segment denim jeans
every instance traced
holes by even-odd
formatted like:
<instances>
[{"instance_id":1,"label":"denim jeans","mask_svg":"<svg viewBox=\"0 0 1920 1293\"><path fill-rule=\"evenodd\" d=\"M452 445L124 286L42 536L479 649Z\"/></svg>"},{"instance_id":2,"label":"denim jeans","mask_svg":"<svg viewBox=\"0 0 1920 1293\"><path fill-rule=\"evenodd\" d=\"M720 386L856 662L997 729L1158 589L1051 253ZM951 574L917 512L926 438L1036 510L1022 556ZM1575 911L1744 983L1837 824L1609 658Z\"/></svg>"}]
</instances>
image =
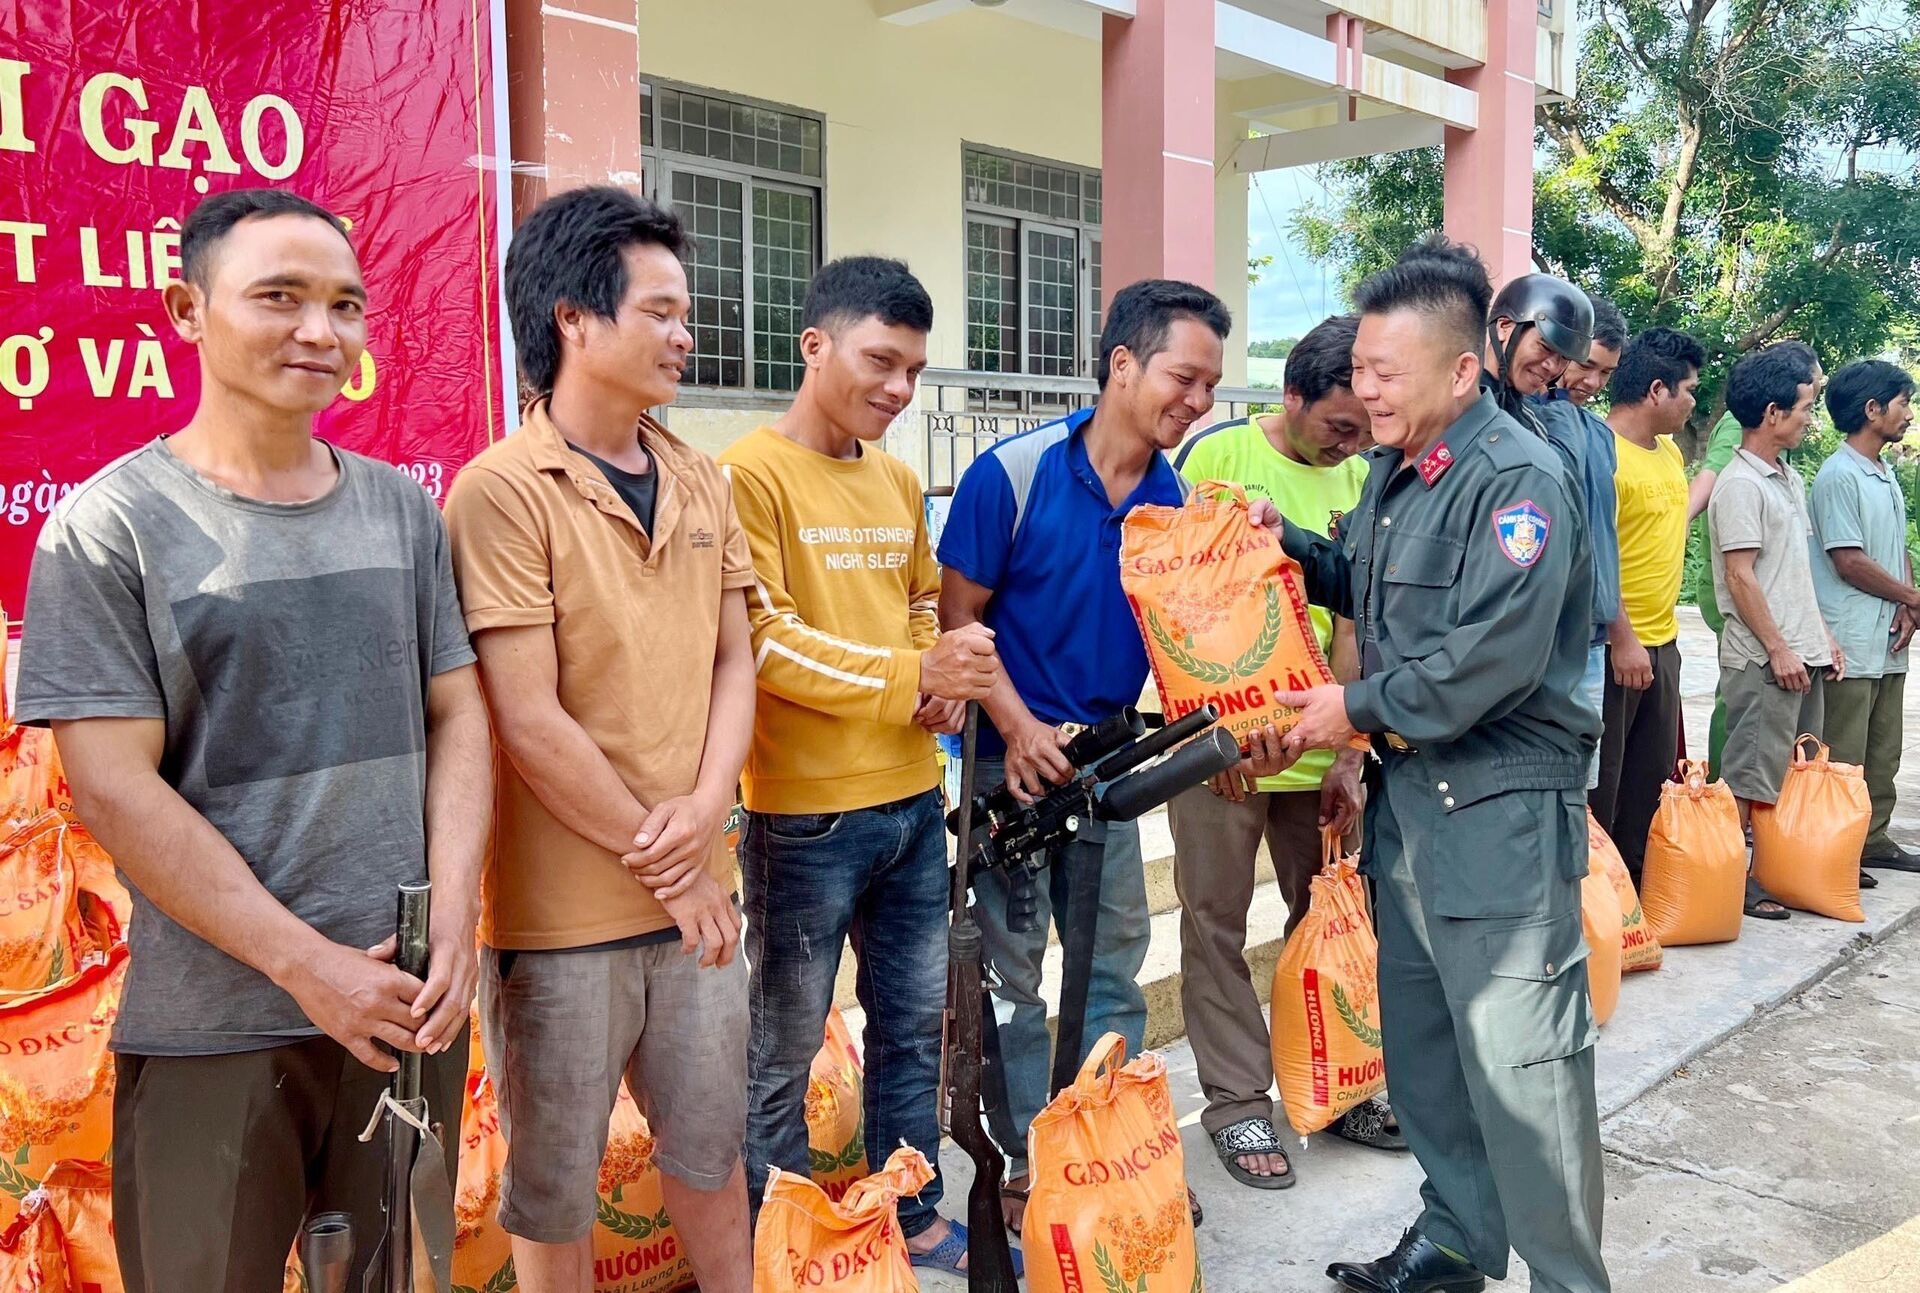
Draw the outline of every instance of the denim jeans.
<instances>
[{"instance_id":1,"label":"denim jeans","mask_svg":"<svg viewBox=\"0 0 1920 1293\"><path fill-rule=\"evenodd\" d=\"M1606 689L1609 673L1607 644L1601 643L1590 647L1587 665L1580 687L1580 696L1598 716L1603 714ZM1598 742L1591 757L1586 788L1590 793L1598 786L1600 775L1600 747Z\"/></svg>"},{"instance_id":2,"label":"denim jeans","mask_svg":"<svg viewBox=\"0 0 1920 1293\"><path fill-rule=\"evenodd\" d=\"M771 1166L806 1176L810 1169L804 1110L811 1063L821 1047L844 941L850 938L857 962L856 994L865 1013L864 1139L869 1166L875 1171L903 1141L925 1154L937 1173L920 1195L899 1200L901 1232L912 1237L932 1224L941 1194L937 1102L947 964L949 878L941 796L932 790L906 800L842 813L796 815L749 813L740 844L750 981L749 1107L745 1153L749 1199L756 1213Z\"/></svg>"},{"instance_id":3,"label":"denim jeans","mask_svg":"<svg viewBox=\"0 0 1920 1293\"><path fill-rule=\"evenodd\" d=\"M1040 992L1050 919L1064 919L1064 875L1051 867L1038 890L1038 915L1033 929L1016 935L1005 927L1011 888L1003 872L975 874L976 917L982 931L986 957L1001 982L995 994L995 1016L1010 1108L995 1113L990 1128L1009 1161L1010 1176L1026 1171L1028 1127L1047 1101L1052 1050L1047 1029L1048 1008ZM1078 1062L1107 1031L1124 1036L1129 1058L1143 1049L1147 1012L1144 993L1138 982L1151 934L1139 830L1135 822L1088 822L1081 827L1080 840L1104 844L1098 923L1081 1051ZM1000 761L981 759L977 774L979 786L990 788L1005 779Z\"/></svg>"}]
</instances>

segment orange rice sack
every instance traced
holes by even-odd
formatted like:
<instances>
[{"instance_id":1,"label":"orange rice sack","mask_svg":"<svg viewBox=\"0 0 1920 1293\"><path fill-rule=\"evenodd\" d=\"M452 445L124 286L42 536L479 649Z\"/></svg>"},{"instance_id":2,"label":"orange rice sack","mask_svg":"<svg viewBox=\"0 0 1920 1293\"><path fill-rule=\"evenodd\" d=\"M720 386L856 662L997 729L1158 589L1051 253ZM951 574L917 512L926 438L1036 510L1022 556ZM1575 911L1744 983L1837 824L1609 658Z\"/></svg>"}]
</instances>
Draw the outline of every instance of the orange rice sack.
<instances>
[{"instance_id":1,"label":"orange rice sack","mask_svg":"<svg viewBox=\"0 0 1920 1293\"><path fill-rule=\"evenodd\" d=\"M1794 756L1775 805L1753 805L1754 878L1783 905L1848 922L1865 922L1859 898L1860 861L1871 820L1871 802L1860 766L1829 761L1829 747L1805 733L1795 743ZM1808 742L1815 748L1810 758L1801 751Z\"/></svg>"},{"instance_id":2,"label":"orange rice sack","mask_svg":"<svg viewBox=\"0 0 1920 1293\"><path fill-rule=\"evenodd\" d=\"M12 1223L22 1200L60 1159L108 1160L111 1151L114 1066L106 1046L117 1013L128 957L123 944L106 961L92 964L53 988L0 1005L0 1227Z\"/></svg>"},{"instance_id":3,"label":"orange rice sack","mask_svg":"<svg viewBox=\"0 0 1920 1293\"><path fill-rule=\"evenodd\" d=\"M818 1288L839 1293L914 1293L919 1287L897 1219L897 1199L919 1192L933 1177L932 1167L920 1152L904 1145L892 1153L882 1171L854 1182L835 1203L816 1182L773 1168L767 1183L754 1238L754 1293L805 1293Z\"/></svg>"},{"instance_id":4,"label":"orange rice sack","mask_svg":"<svg viewBox=\"0 0 1920 1293\"><path fill-rule=\"evenodd\" d=\"M1659 941L1649 926L1639 897L1623 859L1614 843L1589 810L1588 815L1590 866L1599 866L1614 888L1622 910L1622 973L1659 969L1663 961L1663 952Z\"/></svg>"},{"instance_id":5,"label":"orange rice sack","mask_svg":"<svg viewBox=\"0 0 1920 1293\"><path fill-rule=\"evenodd\" d=\"M1662 785L1661 801L1651 825L1643 867L1641 900L1647 923L1663 947L1731 941L1741 934L1747 866L1745 840L1734 796L1723 781L1708 782L1705 761L1685 761L1682 781Z\"/></svg>"},{"instance_id":6,"label":"orange rice sack","mask_svg":"<svg viewBox=\"0 0 1920 1293\"><path fill-rule=\"evenodd\" d=\"M1591 1003L1596 1025L1604 1026L1612 1016L1618 1004L1622 973L1623 928L1619 899L1601 861L1590 857L1590 871L1581 883L1583 932L1589 951L1587 963Z\"/></svg>"},{"instance_id":7,"label":"orange rice sack","mask_svg":"<svg viewBox=\"0 0 1920 1293\"><path fill-rule=\"evenodd\" d=\"M1187 1197L1183 1150L1162 1057L1148 1052L1121 1066L1126 1044L1118 1033L1108 1033L1096 1043L1076 1078L1035 1117L1028 1135L1032 1185L1021 1231L1028 1293L1085 1293L1092 1290L1124 1289L1134 1293L1194 1293L1202 1287Z\"/></svg>"},{"instance_id":8,"label":"orange rice sack","mask_svg":"<svg viewBox=\"0 0 1920 1293\"><path fill-rule=\"evenodd\" d=\"M20 825L0 841L0 1000L13 995L37 993L73 975L91 942L81 919L78 869L69 833L78 830L57 813L44 812Z\"/></svg>"},{"instance_id":9,"label":"orange rice sack","mask_svg":"<svg viewBox=\"0 0 1920 1293\"><path fill-rule=\"evenodd\" d=\"M1314 635L1298 564L1282 551L1277 535L1252 523L1243 487L1211 480L1197 485L1184 507L1142 505L1130 511L1123 525L1120 578L1145 644L1165 715L1171 720L1211 702L1222 712L1221 723L1244 747L1250 732L1269 724L1284 732L1297 721L1298 712L1275 701L1278 695L1335 681Z\"/></svg>"},{"instance_id":10,"label":"orange rice sack","mask_svg":"<svg viewBox=\"0 0 1920 1293\"><path fill-rule=\"evenodd\" d=\"M1271 997L1271 1046L1276 1075L1289 1122L1302 1137L1321 1130L1348 1111L1385 1090L1384 1063L1378 1012L1377 945L1356 856L1339 854L1340 838L1330 832L1323 833L1323 870L1311 880L1308 912L1287 940L1275 969Z\"/></svg>"}]
</instances>

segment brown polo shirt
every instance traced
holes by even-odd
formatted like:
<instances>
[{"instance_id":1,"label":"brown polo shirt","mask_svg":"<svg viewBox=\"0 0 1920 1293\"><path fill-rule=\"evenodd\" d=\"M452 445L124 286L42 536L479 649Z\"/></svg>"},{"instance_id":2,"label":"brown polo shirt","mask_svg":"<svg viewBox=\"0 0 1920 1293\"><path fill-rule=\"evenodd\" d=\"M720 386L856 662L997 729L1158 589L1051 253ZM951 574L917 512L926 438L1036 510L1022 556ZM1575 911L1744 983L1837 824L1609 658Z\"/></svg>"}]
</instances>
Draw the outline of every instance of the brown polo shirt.
<instances>
[{"instance_id":1,"label":"brown polo shirt","mask_svg":"<svg viewBox=\"0 0 1920 1293\"><path fill-rule=\"evenodd\" d=\"M551 626L557 655L559 702L595 742L641 804L647 807L694 790L704 747L722 592L753 584L750 550L734 511L730 487L715 462L643 417L639 434L659 474L652 537L593 464L564 441L540 403L530 408L521 429L474 458L457 477L445 509L467 629L476 636L496 627ZM529 950L578 947L660 930L674 922L614 854L567 828L543 805L503 753L496 760L495 824L482 886L481 937L495 948ZM732 886L730 854L717 840L709 869L723 885Z\"/></svg>"}]
</instances>

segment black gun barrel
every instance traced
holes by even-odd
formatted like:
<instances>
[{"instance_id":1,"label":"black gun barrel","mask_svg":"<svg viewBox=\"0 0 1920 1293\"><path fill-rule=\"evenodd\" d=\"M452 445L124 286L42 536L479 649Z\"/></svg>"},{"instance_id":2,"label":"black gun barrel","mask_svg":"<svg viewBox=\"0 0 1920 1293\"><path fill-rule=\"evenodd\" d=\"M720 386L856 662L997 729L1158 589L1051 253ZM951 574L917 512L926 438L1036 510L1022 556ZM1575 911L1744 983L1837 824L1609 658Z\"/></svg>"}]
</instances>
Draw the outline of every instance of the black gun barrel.
<instances>
[{"instance_id":1,"label":"black gun barrel","mask_svg":"<svg viewBox=\"0 0 1920 1293\"><path fill-rule=\"evenodd\" d=\"M300 1258L305 1277L304 1287L312 1293L346 1293L354 1250L351 1217L347 1212L333 1211L315 1215L304 1225L299 1242Z\"/></svg>"},{"instance_id":2,"label":"black gun barrel","mask_svg":"<svg viewBox=\"0 0 1920 1293\"><path fill-rule=\"evenodd\" d=\"M1111 782L1208 727L1218 720L1221 714L1215 706L1208 704L1188 713L1101 762L1095 770L1095 779L1099 782Z\"/></svg>"},{"instance_id":3,"label":"black gun barrel","mask_svg":"<svg viewBox=\"0 0 1920 1293\"><path fill-rule=\"evenodd\" d=\"M1143 716L1130 705L1116 715L1084 729L1073 737L1065 747L1063 752L1069 763L1076 769L1085 767L1109 756L1145 734L1147 725Z\"/></svg>"},{"instance_id":4,"label":"black gun barrel","mask_svg":"<svg viewBox=\"0 0 1920 1293\"><path fill-rule=\"evenodd\" d=\"M1133 820L1177 795L1234 766L1242 756L1231 733L1217 728L1193 741L1156 766L1127 776L1108 786L1095 805L1095 817L1107 821Z\"/></svg>"}]
</instances>

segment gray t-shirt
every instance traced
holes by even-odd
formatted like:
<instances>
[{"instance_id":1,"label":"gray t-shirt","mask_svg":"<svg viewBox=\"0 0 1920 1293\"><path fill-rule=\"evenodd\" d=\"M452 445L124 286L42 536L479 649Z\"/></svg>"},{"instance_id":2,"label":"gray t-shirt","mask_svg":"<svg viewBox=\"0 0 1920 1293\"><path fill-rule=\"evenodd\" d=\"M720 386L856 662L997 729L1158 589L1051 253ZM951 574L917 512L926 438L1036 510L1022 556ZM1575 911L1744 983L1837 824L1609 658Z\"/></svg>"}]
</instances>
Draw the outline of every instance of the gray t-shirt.
<instances>
[{"instance_id":1,"label":"gray t-shirt","mask_svg":"<svg viewBox=\"0 0 1920 1293\"><path fill-rule=\"evenodd\" d=\"M163 718L167 725L160 774L233 845L274 898L329 939L354 947L370 947L392 933L397 883L425 878L425 696L430 677L474 661L457 600L444 524L427 492L388 465L333 448L341 478L325 496L304 504L271 504L229 492L180 461L161 438L115 461L76 490L52 515L40 536L30 577L18 687L18 717L24 722L101 717ZM291 998L261 975L178 925L135 890L129 974L113 1039L114 1049L137 1054L218 1054L260 1048L319 1033Z\"/></svg>"},{"instance_id":2,"label":"gray t-shirt","mask_svg":"<svg viewBox=\"0 0 1920 1293\"><path fill-rule=\"evenodd\" d=\"M1811 562L1812 527L1807 508L1805 485L1797 471L1783 460L1776 468L1742 447L1718 476L1709 503L1710 530L1714 541L1711 557L1717 603L1726 621L1720 640L1719 663L1728 669L1769 662L1766 648L1740 615L1726 583L1725 552L1755 549L1754 574L1768 610L1786 642L1806 666L1831 665L1832 657L1815 590Z\"/></svg>"}]
</instances>

